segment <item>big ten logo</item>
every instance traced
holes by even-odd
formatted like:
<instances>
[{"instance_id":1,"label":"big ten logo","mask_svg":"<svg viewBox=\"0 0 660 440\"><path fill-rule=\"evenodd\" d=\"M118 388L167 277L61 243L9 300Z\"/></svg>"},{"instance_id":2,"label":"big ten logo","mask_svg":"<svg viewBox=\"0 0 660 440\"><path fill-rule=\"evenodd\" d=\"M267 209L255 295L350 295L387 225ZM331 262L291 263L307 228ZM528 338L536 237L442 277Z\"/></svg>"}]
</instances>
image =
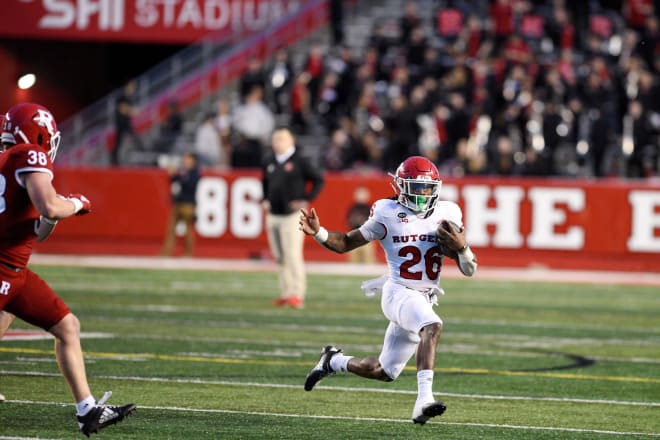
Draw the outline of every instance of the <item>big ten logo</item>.
<instances>
[{"instance_id":1,"label":"big ten logo","mask_svg":"<svg viewBox=\"0 0 660 440\"><path fill-rule=\"evenodd\" d=\"M220 177L203 177L198 184L196 195L197 204L196 213L197 217L196 228L199 235L203 237L215 238L223 236L227 231L229 225L229 232L236 238L250 239L258 237L261 233L263 228L263 211L261 206L262 192L261 180L254 177L241 177L234 180L229 187L227 180Z\"/></svg>"}]
</instances>

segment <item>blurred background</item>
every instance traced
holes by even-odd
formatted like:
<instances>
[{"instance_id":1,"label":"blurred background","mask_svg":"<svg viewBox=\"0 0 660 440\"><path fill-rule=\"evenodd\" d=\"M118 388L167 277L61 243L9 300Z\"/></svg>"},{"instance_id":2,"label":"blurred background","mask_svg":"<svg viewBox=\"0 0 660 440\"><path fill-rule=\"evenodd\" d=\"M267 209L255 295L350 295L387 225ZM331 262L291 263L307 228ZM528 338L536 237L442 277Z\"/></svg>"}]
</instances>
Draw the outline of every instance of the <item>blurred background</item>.
<instances>
[{"instance_id":1,"label":"blurred background","mask_svg":"<svg viewBox=\"0 0 660 440\"><path fill-rule=\"evenodd\" d=\"M405 157L419 154L434 160L444 177L443 198L457 201L463 209L470 242L489 265L640 270L660 272L660 77L660 0L418 0L308 0L185 0L171 2L116 0L6 1L0 33L0 108L21 101L36 101L53 110L64 139L56 162L58 188L79 190L94 200L96 215L58 226L58 234L38 249L43 252L158 255L171 209L169 174L185 152L196 152L204 173L197 191L196 257L270 259L262 224L260 162L269 149L270 125L292 127L299 148L326 172L326 186L316 204L325 226L345 231L356 188L364 187L373 200L391 195L387 177ZM342 259L311 243L305 251L310 259Z\"/></svg>"}]
</instances>

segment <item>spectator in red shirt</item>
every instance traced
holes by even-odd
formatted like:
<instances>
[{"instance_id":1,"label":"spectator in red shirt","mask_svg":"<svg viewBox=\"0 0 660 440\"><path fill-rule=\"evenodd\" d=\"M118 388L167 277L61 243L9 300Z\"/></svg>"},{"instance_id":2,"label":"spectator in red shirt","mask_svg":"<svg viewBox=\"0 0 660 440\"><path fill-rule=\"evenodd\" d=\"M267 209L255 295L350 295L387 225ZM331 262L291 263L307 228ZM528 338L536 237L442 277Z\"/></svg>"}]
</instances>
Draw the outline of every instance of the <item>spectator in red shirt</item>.
<instances>
[{"instance_id":1,"label":"spectator in red shirt","mask_svg":"<svg viewBox=\"0 0 660 440\"><path fill-rule=\"evenodd\" d=\"M495 38L495 46L496 50L499 50L509 36L514 33L514 19L513 8L510 0L495 0L493 4L490 7L489 13Z\"/></svg>"}]
</instances>

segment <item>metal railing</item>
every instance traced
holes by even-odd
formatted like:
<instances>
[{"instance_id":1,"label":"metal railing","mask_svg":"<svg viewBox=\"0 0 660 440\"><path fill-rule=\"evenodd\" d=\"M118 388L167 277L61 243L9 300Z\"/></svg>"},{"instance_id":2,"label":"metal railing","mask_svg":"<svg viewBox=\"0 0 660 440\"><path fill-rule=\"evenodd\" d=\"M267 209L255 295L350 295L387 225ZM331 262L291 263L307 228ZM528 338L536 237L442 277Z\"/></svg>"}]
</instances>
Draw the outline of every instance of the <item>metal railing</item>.
<instances>
[{"instance_id":1,"label":"metal railing","mask_svg":"<svg viewBox=\"0 0 660 440\"><path fill-rule=\"evenodd\" d=\"M165 116L163 111L168 102L176 100L182 110L196 106L208 109L215 93L235 79L244 71L249 60L256 57L262 60L269 58L279 47L291 45L327 24L328 18L328 0L309 0L293 12L256 33L245 29L239 31L215 33L197 43L193 44L136 78L138 91L137 107L141 110L132 120L137 132L144 134L161 123ZM63 140L57 164L66 166L77 165L87 165L94 166L107 164L108 150L112 147L114 136L114 120L116 100L122 92L119 88L60 124Z\"/></svg>"}]
</instances>

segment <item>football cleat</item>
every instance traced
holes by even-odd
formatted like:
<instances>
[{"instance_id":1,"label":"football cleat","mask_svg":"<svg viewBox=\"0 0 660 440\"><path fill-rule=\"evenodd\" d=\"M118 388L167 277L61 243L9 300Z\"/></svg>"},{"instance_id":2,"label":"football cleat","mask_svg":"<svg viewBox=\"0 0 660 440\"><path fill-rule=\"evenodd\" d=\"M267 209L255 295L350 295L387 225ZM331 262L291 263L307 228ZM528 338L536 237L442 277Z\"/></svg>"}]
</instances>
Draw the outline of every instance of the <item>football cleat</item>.
<instances>
[{"instance_id":1,"label":"football cleat","mask_svg":"<svg viewBox=\"0 0 660 440\"><path fill-rule=\"evenodd\" d=\"M412 419L415 424L425 424L430 418L442 415L446 411L446 406L442 402L438 401L434 401L425 403L418 402L416 403L412 415Z\"/></svg>"},{"instance_id":2,"label":"football cleat","mask_svg":"<svg viewBox=\"0 0 660 440\"><path fill-rule=\"evenodd\" d=\"M88 437L93 433L97 433L104 428L117 423L121 421L136 410L136 405L132 403L122 406L113 406L105 405L105 403L110 396L112 392L107 392L88 413L83 416L77 416L79 427L81 432Z\"/></svg>"},{"instance_id":3,"label":"football cleat","mask_svg":"<svg viewBox=\"0 0 660 440\"><path fill-rule=\"evenodd\" d=\"M273 305L277 307L281 307L287 305L288 301L288 298L284 297L281 297L273 301Z\"/></svg>"},{"instance_id":4,"label":"football cleat","mask_svg":"<svg viewBox=\"0 0 660 440\"><path fill-rule=\"evenodd\" d=\"M308 375L307 375L304 386L305 391L311 391L318 382L325 377L335 374L335 373L330 366L330 359L336 354L341 352L341 350L329 345L324 347L318 362Z\"/></svg>"},{"instance_id":5,"label":"football cleat","mask_svg":"<svg viewBox=\"0 0 660 440\"><path fill-rule=\"evenodd\" d=\"M4 395L0 393L0 402L5 401L5 397Z\"/></svg>"},{"instance_id":6,"label":"football cleat","mask_svg":"<svg viewBox=\"0 0 660 440\"><path fill-rule=\"evenodd\" d=\"M287 305L288 305L293 308L300 309L304 308L304 302L302 298L296 296L292 296L292 297L287 298Z\"/></svg>"}]
</instances>

